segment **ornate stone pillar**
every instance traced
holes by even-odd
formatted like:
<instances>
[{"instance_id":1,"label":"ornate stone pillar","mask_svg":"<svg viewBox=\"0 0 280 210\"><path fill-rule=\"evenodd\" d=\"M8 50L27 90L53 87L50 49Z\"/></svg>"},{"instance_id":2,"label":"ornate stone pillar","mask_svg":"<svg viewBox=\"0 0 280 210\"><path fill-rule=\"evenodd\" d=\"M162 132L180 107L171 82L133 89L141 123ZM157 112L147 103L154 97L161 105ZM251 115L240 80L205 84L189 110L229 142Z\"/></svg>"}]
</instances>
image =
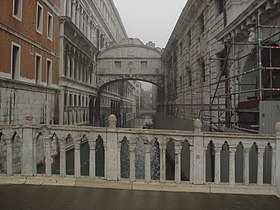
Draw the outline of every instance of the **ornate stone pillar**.
<instances>
[{"instance_id":1,"label":"ornate stone pillar","mask_svg":"<svg viewBox=\"0 0 280 210\"><path fill-rule=\"evenodd\" d=\"M257 184L259 185L263 185L263 160L265 149L263 148L258 148L258 163L257 178Z\"/></svg>"},{"instance_id":2,"label":"ornate stone pillar","mask_svg":"<svg viewBox=\"0 0 280 210\"><path fill-rule=\"evenodd\" d=\"M147 142L144 144L145 150L145 180L146 182L150 182L151 180L151 146L149 142Z\"/></svg>"},{"instance_id":3,"label":"ornate stone pillar","mask_svg":"<svg viewBox=\"0 0 280 210\"><path fill-rule=\"evenodd\" d=\"M182 145L179 143L181 142L177 143L177 146L175 143L175 181L176 183L180 183L181 181L181 153Z\"/></svg>"},{"instance_id":4,"label":"ornate stone pillar","mask_svg":"<svg viewBox=\"0 0 280 210\"><path fill-rule=\"evenodd\" d=\"M66 139L64 138L60 139L59 138L60 150L60 176L64 176L62 177L66 176L66 146L65 148Z\"/></svg>"},{"instance_id":5,"label":"ornate stone pillar","mask_svg":"<svg viewBox=\"0 0 280 210\"><path fill-rule=\"evenodd\" d=\"M190 164L189 179L190 179L189 182L192 183L193 183L193 164L194 166L193 161L193 146L190 145L189 147L190 153Z\"/></svg>"},{"instance_id":6,"label":"ornate stone pillar","mask_svg":"<svg viewBox=\"0 0 280 210\"><path fill-rule=\"evenodd\" d=\"M51 176L52 172L51 168L52 166L51 167L52 162L51 151L51 143L52 141L51 136L47 135L44 136L45 148L45 170L46 176Z\"/></svg>"},{"instance_id":7,"label":"ornate stone pillar","mask_svg":"<svg viewBox=\"0 0 280 210\"><path fill-rule=\"evenodd\" d=\"M166 180L166 152L167 144L164 140L164 142L161 142L159 146L160 150L160 182L165 182Z\"/></svg>"},{"instance_id":8,"label":"ornate stone pillar","mask_svg":"<svg viewBox=\"0 0 280 210\"><path fill-rule=\"evenodd\" d=\"M275 148L272 148L272 158L271 173L271 185L274 186L275 186L275 181L276 177L275 176L276 162L276 153Z\"/></svg>"},{"instance_id":9,"label":"ornate stone pillar","mask_svg":"<svg viewBox=\"0 0 280 210\"><path fill-rule=\"evenodd\" d=\"M249 157L250 147L245 147L244 150L244 159L243 168L244 166L243 171L243 181L245 185L249 185Z\"/></svg>"},{"instance_id":10,"label":"ornate stone pillar","mask_svg":"<svg viewBox=\"0 0 280 210\"><path fill-rule=\"evenodd\" d=\"M88 144L89 142L89 147L90 151L89 149L90 154L89 161L89 176L91 177L95 177L95 164L96 166L95 160L96 162L95 157L96 141L97 137L96 139L95 136L90 139L89 138Z\"/></svg>"},{"instance_id":11,"label":"ornate stone pillar","mask_svg":"<svg viewBox=\"0 0 280 210\"><path fill-rule=\"evenodd\" d=\"M215 149L215 178L214 180L215 184L219 184L221 180L220 178L221 176L220 161L221 163L220 159L221 155L221 149L222 148L218 147L216 148Z\"/></svg>"},{"instance_id":12,"label":"ornate stone pillar","mask_svg":"<svg viewBox=\"0 0 280 210\"><path fill-rule=\"evenodd\" d=\"M200 120L198 119L197 118L194 122L194 126L195 128L194 132L193 149L193 184L203 184L205 181L205 169L206 165L205 163L206 157L204 152L206 149L203 144L203 133L201 129L202 128L202 124Z\"/></svg>"},{"instance_id":13,"label":"ornate stone pillar","mask_svg":"<svg viewBox=\"0 0 280 210\"><path fill-rule=\"evenodd\" d=\"M236 148L230 148L229 151L229 183L231 184L235 184L235 162Z\"/></svg>"},{"instance_id":14,"label":"ornate stone pillar","mask_svg":"<svg viewBox=\"0 0 280 210\"><path fill-rule=\"evenodd\" d=\"M12 137L9 137L5 139L7 151L6 157L7 167L7 175L12 175L13 173L13 161L12 146L12 139L13 141Z\"/></svg>"},{"instance_id":15,"label":"ornate stone pillar","mask_svg":"<svg viewBox=\"0 0 280 210\"><path fill-rule=\"evenodd\" d=\"M74 175L75 177L79 177L81 176L81 172L80 157L80 139L76 139L78 140L74 140L74 166L75 170L73 171L75 172Z\"/></svg>"},{"instance_id":16,"label":"ornate stone pillar","mask_svg":"<svg viewBox=\"0 0 280 210\"><path fill-rule=\"evenodd\" d=\"M130 143L129 143L130 159L130 181L135 181L135 155L136 143L134 142Z\"/></svg>"},{"instance_id":17,"label":"ornate stone pillar","mask_svg":"<svg viewBox=\"0 0 280 210\"><path fill-rule=\"evenodd\" d=\"M36 176L37 174L37 137L34 137L32 140L32 144L33 150L32 149L33 153L33 175Z\"/></svg>"},{"instance_id":18,"label":"ornate stone pillar","mask_svg":"<svg viewBox=\"0 0 280 210\"><path fill-rule=\"evenodd\" d=\"M274 172L275 176L275 185L277 189L277 192L280 193L280 164L276 161L280 161L280 122L277 122L275 127L276 129L276 139L275 156L275 174Z\"/></svg>"}]
</instances>

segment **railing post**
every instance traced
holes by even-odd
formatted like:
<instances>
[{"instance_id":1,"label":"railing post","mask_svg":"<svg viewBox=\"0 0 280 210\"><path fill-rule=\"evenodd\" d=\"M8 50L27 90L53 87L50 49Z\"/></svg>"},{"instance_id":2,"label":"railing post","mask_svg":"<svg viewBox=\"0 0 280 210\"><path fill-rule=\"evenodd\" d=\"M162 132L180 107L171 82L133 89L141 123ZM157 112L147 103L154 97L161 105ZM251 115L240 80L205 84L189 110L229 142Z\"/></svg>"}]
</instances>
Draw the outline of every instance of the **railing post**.
<instances>
[{"instance_id":1,"label":"railing post","mask_svg":"<svg viewBox=\"0 0 280 210\"><path fill-rule=\"evenodd\" d=\"M34 168L33 170L34 164L34 159L35 157L33 155L33 131L32 127L28 125L22 129L22 142L23 140L22 149L22 167L21 174L25 176L32 176L34 172Z\"/></svg>"},{"instance_id":2,"label":"railing post","mask_svg":"<svg viewBox=\"0 0 280 210\"><path fill-rule=\"evenodd\" d=\"M181 181L181 156L182 144L181 146L180 142L178 142L177 146L175 142L175 181L176 183L180 183Z\"/></svg>"},{"instance_id":3,"label":"railing post","mask_svg":"<svg viewBox=\"0 0 280 210\"><path fill-rule=\"evenodd\" d=\"M190 151L190 167L189 178L189 182L192 183L193 183L193 169L194 171L193 166L193 146L191 146L189 147Z\"/></svg>"},{"instance_id":4,"label":"railing post","mask_svg":"<svg viewBox=\"0 0 280 210\"><path fill-rule=\"evenodd\" d=\"M258 148L258 163L257 182L258 185L263 185L263 160L265 149L266 148Z\"/></svg>"},{"instance_id":5,"label":"railing post","mask_svg":"<svg viewBox=\"0 0 280 210\"><path fill-rule=\"evenodd\" d=\"M249 185L249 157L250 147L248 148L249 147L245 147L244 150L244 156L243 171L243 181L245 185Z\"/></svg>"},{"instance_id":6,"label":"railing post","mask_svg":"<svg viewBox=\"0 0 280 210\"><path fill-rule=\"evenodd\" d=\"M203 133L201 129L202 128L202 124L200 120L198 119L197 118L194 122L195 132L194 130L193 157L193 163L189 163L192 165L193 165L193 175L192 173L193 180L193 184L203 184L205 180L205 167L206 163L204 155L203 140Z\"/></svg>"},{"instance_id":7,"label":"railing post","mask_svg":"<svg viewBox=\"0 0 280 210\"><path fill-rule=\"evenodd\" d=\"M44 136L44 139L43 137L45 144L45 172L46 176L51 176L52 171L51 170L51 158L52 160L51 153L51 142L52 140L50 136Z\"/></svg>"},{"instance_id":8,"label":"railing post","mask_svg":"<svg viewBox=\"0 0 280 210\"><path fill-rule=\"evenodd\" d=\"M117 120L115 115L111 114L108 119L109 128L107 130L107 137L106 142L104 146L105 152L105 178L108 180L116 181L118 178L118 173L120 173L118 170L118 135L116 127L116 124Z\"/></svg>"},{"instance_id":9,"label":"railing post","mask_svg":"<svg viewBox=\"0 0 280 210\"><path fill-rule=\"evenodd\" d=\"M136 145L134 142L129 144L130 160L130 181L135 181L135 153Z\"/></svg>"},{"instance_id":10,"label":"railing post","mask_svg":"<svg viewBox=\"0 0 280 210\"><path fill-rule=\"evenodd\" d=\"M167 145L165 141L161 142L159 146L160 150L160 182L165 182L166 180L166 151Z\"/></svg>"},{"instance_id":11,"label":"railing post","mask_svg":"<svg viewBox=\"0 0 280 210\"><path fill-rule=\"evenodd\" d=\"M236 184L235 183L235 162L236 148L230 148L229 151L229 183L232 185Z\"/></svg>"},{"instance_id":12,"label":"railing post","mask_svg":"<svg viewBox=\"0 0 280 210\"><path fill-rule=\"evenodd\" d=\"M60 139L59 138L60 150L60 176L66 176L66 146L65 148L66 139L64 138Z\"/></svg>"},{"instance_id":13,"label":"railing post","mask_svg":"<svg viewBox=\"0 0 280 210\"><path fill-rule=\"evenodd\" d=\"M90 139L89 138L88 144L89 142L89 150L90 154L89 161L89 175L91 178L95 177L95 159L96 139L98 138L94 138L94 137Z\"/></svg>"},{"instance_id":14,"label":"railing post","mask_svg":"<svg viewBox=\"0 0 280 210\"><path fill-rule=\"evenodd\" d=\"M7 154L6 158L7 162L7 175L12 175L13 173L13 165L12 154L13 156L12 151L12 137L9 137L5 139L6 143L7 150Z\"/></svg>"},{"instance_id":15,"label":"railing post","mask_svg":"<svg viewBox=\"0 0 280 210\"><path fill-rule=\"evenodd\" d=\"M221 179L221 169L220 167L221 163L220 159L221 155L221 148L217 146L217 148L215 148L215 178L214 180L215 184L219 184L221 180L220 177Z\"/></svg>"},{"instance_id":16,"label":"railing post","mask_svg":"<svg viewBox=\"0 0 280 210\"><path fill-rule=\"evenodd\" d=\"M75 139L74 142L74 153L75 151L74 156L74 176L76 177L80 177L81 175L81 171L80 156L80 146L81 140L79 139Z\"/></svg>"},{"instance_id":17,"label":"railing post","mask_svg":"<svg viewBox=\"0 0 280 210\"><path fill-rule=\"evenodd\" d=\"M150 182L151 180L151 163L150 156L151 150L151 146L147 141L145 145L144 144L145 148L145 180L146 182Z\"/></svg>"},{"instance_id":18,"label":"railing post","mask_svg":"<svg viewBox=\"0 0 280 210\"><path fill-rule=\"evenodd\" d=\"M275 185L277 189L278 193L280 193L280 164L276 161L280 161L280 122L277 122L276 127L276 143L275 160Z\"/></svg>"}]
</instances>

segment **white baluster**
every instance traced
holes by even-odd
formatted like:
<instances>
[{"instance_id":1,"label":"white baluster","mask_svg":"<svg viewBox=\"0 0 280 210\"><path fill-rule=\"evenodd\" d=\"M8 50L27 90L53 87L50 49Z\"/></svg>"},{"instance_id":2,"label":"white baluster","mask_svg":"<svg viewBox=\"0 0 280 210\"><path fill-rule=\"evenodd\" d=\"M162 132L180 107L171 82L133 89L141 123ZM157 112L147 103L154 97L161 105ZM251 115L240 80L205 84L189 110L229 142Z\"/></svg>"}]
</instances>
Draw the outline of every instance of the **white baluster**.
<instances>
[{"instance_id":1,"label":"white baluster","mask_svg":"<svg viewBox=\"0 0 280 210\"><path fill-rule=\"evenodd\" d=\"M52 157L51 156L51 144L52 140L50 136L44 136L45 147L46 151L45 156L45 170L46 176L51 176L52 171L51 170Z\"/></svg>"},{"instance_id":2,"label":"white baluster","mask_svg":"<svg viewBox=\"0 0 280 210\"><path fill-rule=\"evenodd\" d=\"M181 181L181 155L182 145L179 144L181 143L177 143L177 145L175 145L175 181L176 183L180 183Z\"/></svg>"},{"instance_id":3,"label":"white baluster","mask_svg":"<svg viewBox=\"0 0 280 210\"><path fill-rule=\"evenodd\" d=\"M221 180L220 178L221 176L220 161L221 163L220 159L221 155L221 151L220 147L216 148L215 149L215 178L214 180L215 184L219 184Z\"/></svg>"},{"instance_id":4,"label":"white baluster","mask_svg":"<svg viewBox=\"0 0 280 210\"><path fill-rule=\"evenodd\" d=\"M167 147L166 142L162 142L162 144L161 142L159 146L160 148L160 182L165 182L166 180L166 149Z\"/></svg>"},{"instance_id":5,"label":"white baluster","mask_svg":"<svg viewBox=\"0 0 280 210\"><path fill-rule=\"evenodd\" d=\"M5 139L6 143L7 152L6 156L7 164L7 175L12 175L13 173L13 168L12 153L12 138L7 138Z\"/></svg>"},{"instance_id":6,"label":"white baluster","mask_svg":"<svg viewBox=\"0 0 280 210\"><path fill-rule=\"evenodd\" d=\"M235 184L235 162L236 148L230 148L229 151L229 183L231 184Z\"/></svg>"},{"instance_id":7,"label":"white baluster","mask_svg":"<svg viewBox=\"0 0 280 210\"><path fill-rule=\"evenodd\" d=\"M272 158L271 173L271 185L274 186L275 186L275 176L276 162L276 153L275 148L272 148Z\"/></svg>"},{"instance_id":8,"label":"white baluster","mask_svg":"<svg viewBox=\"0 0 280 210\"><path fill-rule=\"evenodd\" d=\"M259 185L263 185L263 161L264 153L265 149L263 148L258 148L258 167L257 180L257 184Z\"/></svg>"},{"instance_id":9,"label":"white baluster","mask_svg":"<svg viewBox=\"0 0 280 210\"><path fill-rule=\"evenodd\" d=\"M130 179L131 181L135 181L135 153L136 145L135 143L131 143L130 145L129 143L130 159Z\"/></svg>"},{"instance_id":10,"label":"white baluster","mask_svg":"<svg viewBox=\"0 0 280 210\"><path fill-rule=\"evenodd\" d=\"M193 146L190 145L189 149L190 151L190 165L189 178L189 182L192 183L193 183L193 164L194 166L193 161Z\"/></svg>"},{"instance_id":11,"label":"white baluster","mask_svg":"<svg viewBox=\"0 0 280 210\"><path fill-rule=\"evenodd\" d=\"M75 174L74 172L75 177L79 177L81 176L81 172L80 157L80 138L79 140L75 140L74 143L74 162Z\"/></svg>"},{"instance_id":12,"label":"white baluster","mask_svg":"<svg viewBox=\"0 0 280 210\"><path fill-rule=\"evenodd\" d=\"M144 145L145 147L145 180L146 182L150 182L151 180L151 157L150 159L151 155L151 145L148 143Z\"/></svg>"},{"instance_id":13,"label":"white baluster","mask_svg":"<svg viewBox=\"0 0 280 210\"><path fill-rule=\"evenodd\" d=\"M61 138L63 139L59 139L60 149L60 176L66 176L66 150L65 146L66 140L65 138Z\"/></svg>"},{"instance_id":14,"label":"white baluster","mask_svg":"<svg viewBox=\"0 0 280 210\"><path fill-rule=\"evenodd\" d=\"M89 145L90 152L89 163L89 176L91 177L95 177L95 168L96 162L95 164L96 159L95 161L96 140L98 138L93 138L88 141Z\"/></svg>"},{"instance_id":15,"label":"white baluster","mask_svg":"<svg viewBox=\"0 0 280 210\"><path fill-rule=\"evenodd\" d=\"M244 148L244 156L243 171L243 181L245 185L248 185L249 183L249 156L250 148Z\"/></svg>"}]
</instances>

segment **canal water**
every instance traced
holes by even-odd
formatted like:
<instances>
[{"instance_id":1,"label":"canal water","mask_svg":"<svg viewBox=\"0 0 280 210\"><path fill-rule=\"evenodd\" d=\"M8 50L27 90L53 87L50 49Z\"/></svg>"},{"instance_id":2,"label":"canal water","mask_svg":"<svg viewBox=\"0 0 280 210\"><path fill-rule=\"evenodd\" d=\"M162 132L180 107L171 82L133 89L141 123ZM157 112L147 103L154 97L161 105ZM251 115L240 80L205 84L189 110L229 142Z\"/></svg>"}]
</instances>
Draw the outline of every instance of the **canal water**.
<instances>
[{"instance_id":1,"label":"canal water","mask_svg":"<svg viewBox=\"0 0 280 210\"><path fill-rule=\"evenodd\" d=\"M143 141L138 141L136 147L135 162L136 174L136 179L145 179L145 149ZM160 176L160 157L159 144L156 140L151 147L151 180L159 180ZM130 164L130 160L128 141L126 138L124 138L121 147L121 178L129 178ZM104 150L102 138L98 138L96 145L96 176L104 177ZM81 158L81 176L89 176L89 147L88 143L83 143L80 148ZM74 175L74 149L70 149L66 154L66 175ZM147 125L152 125L153 121L152 117L146 116L141 117L143 118L136 118L134 121L134 128L140 128L147 127ZM167 157L166 162L166 180L174 180L174 165ZM60 165L59 156L55 157L55 162L52 167L52 174L59 174ZM38 165L37 172L39 174L45 174L45 168L44 164Z\"/></svg>"}]
</instances>

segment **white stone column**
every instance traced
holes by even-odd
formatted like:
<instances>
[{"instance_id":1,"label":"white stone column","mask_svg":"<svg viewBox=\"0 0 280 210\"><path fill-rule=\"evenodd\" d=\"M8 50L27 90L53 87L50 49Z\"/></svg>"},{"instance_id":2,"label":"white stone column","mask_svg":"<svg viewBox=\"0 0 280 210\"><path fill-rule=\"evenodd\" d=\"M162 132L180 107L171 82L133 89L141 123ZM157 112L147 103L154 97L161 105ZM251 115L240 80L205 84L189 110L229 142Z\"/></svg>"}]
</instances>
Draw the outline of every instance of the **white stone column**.
<instances>
[{"instance_id":1,"label":"white stone column","mask_svg":"<svg viewBox=\"0 0 280 210\"><path fill-rule=\"evenodd\" d=\"M166 150L167 146L166 142L162 142L162 144L161 142L159 146L160 150L160 182L165 182L166 180Z\"/></svg>"},{"instance_id":2,"label":"white stone column","mask_svg":"<svg viewBox=\"0 0 280 210\"><path fill-rule=\"evenodd\" d=\"M25 127L27 128L23 128L22 133L23 142L22 147L22 169L21 174L25 176L32 176L34 171L33 166L34 168L33 151L33 147L32 143L33 135L32 127Z\"/></svg>"},{"instance_id":3,"label":"white stone column","mask_svg":"<svg viewBox=\"0 0 280 210\"><path fill-rule=\"evenodd\" d=\"M235 185L235 162L236 148L230 148L229 151L229 183L233 185L234 183Z\"/></svg>"},{"instance_id":4,"label":"white stone column","mask_svg":"<svg viewBox=\"0 0 280 210\"><path fill-rule=\"evenodd\" d=\"M146 182L150 182L151 180L151 157L150 159L151 155L151 145L148 143L147 143L144 145L145 149L145 180Z\"/></svg>"},{"instance_id":5,"label":"white stone column","mask_svg":"<svg viewBox=\"0 0 280 210\"><path fill-rule=\"evenodd\" d=\"M175 181L176 183L180 183L181 181L181 153L182 145L175 145Z\"/></svg>"},{"instance_id":6,"label":"white stone column","mask_svg":"<svg viewBox=\"0 0 280 210\"><path fill-rule=\"evenodd\" d=\"M71 4L71 0L66 0L66 5L67 3L66 7L67 5L67 16L70 17L71 17L71 10L72 8Z\"/></svg>"},{"instance_id":7,"label":"white stone column","mask_svg":"<svg viewBox=\"0 0 280 210\"><path fill-rule=\"evenodd\" d=\"M80 32L81 30L83 34L84 33L83 29L84 21L84 11L85 10L81 9L80 22Z\"/></svg>"},{"instance_id":8,"label":"white stone column","mask_svg":"<svg viewBox=\"0 0 280 210\"><path fill-rule=\"evenodd\" d=\"M193 150L193 184L204 184L205 178L205 170L206 164L205 160L206 158L204 155L206 154L204 153L205 149L203 143L203 133L201 129L202 128L202 124L200 120L198 119L196 119L194 123L194 128L195 126L193 145L194 143Z\"/></svg>"},{"instance_id":9,"label":"white stone column","mask_svg":"<svg viewBox=\"0 0 280 210\"><path fill-rule=\"evenodd\" d=\"M259 185L263 185L263 160L265 149L263 148L258 148L258 162L257 177L257 184Z\"/></svg>"},{"instance_id":10,"label":"white stone column","mask_svg":"<svg viewBox=\"0 0 280 210\"><path fill-rule=\"evenodd\" d=\"M117 180L121 180L121 142L118 142L117 149L117 158L118 156L117 163Z\"/></svg>"},{"instance_id":11,"label":"white stone column","mask_svg":"<svg viewBox=\"0 0 280 210\"><path fill-rule=\"evenodd\" d=\"M65 148L66 139L64 138L60 139L59 138L60 150L60 176L64 176L62 177L66 176L66 146Z\"/></svg>"},{"instance_id":12,"label":"white stone column","mask_svg":"<svg viewBox=\"0 0 280 210\"><path fill-rule=\"evenodd\" d=\"M276 161L280 161L280 122L277 122L276 127L275 125L276 131L276 139L275 156L275 185L277 189L278 195L280 192L280 166L279 162Z\"/></svg>"},{"instance_id":13,"label":"white stone column","mask_svg":"<svg viewBox=\"0 0 280 210\"><path fill-rule=\"evenodd\" d=\"M189 182L192 183L193 183L193 164L194 166L193 161L193 146L191 146L189 147L190 153L190 165L189 178Z\"/></svg>"},{"instance_id":14,"label":"white stone column","mask_svg":"<svg viewBox=\"0 0 280 210\"><path fill-rule=\"evenodd\" d=\"M35 137L32 139L33 155L33 175L36 176L37 174L37 156L36 158L37 154L37 137Z\"/></svg>"},{"instance_id":15,"label":"white stone column","mask_svg":"<svg viewBox=\"0 0 280 210\"><path fill-rule=\"evenodd\" d=\"M5 139L7 151L6 155L7 169L7 175L12 175L13 173L13 161L12 146L12 139L13 138L9 137Z\"/></svg>"},{"instance_id":16,"label":"white stone column","mask_svg":"<svg viewBox=\"0 0 280 210\"><path fill-rule=\"evenodd\" d=\"M77 27L78 28L79 28L80 18L80 6L78 2L76 2L76 17L75 24Z\"/></svg>"},{"instance_id":17,"label":"white stone column","mask_svg":"<svg viewBox=\"0 0 280 210\"><path fill-rule=\"evenodd\" d=\"M275 181L276 177L275 176L276 162L276 153L275 148L272 148L272 158L271 173L271 185L274 186L275 186Z\"/></svg>"},{"instance_id":18,"label":"white stone column","mask_svg":"<svg viewBox=\"0 0 280 210\"><path fill-rule=\"evenodd\" d=\"M245 185L249 185L249 157L250 147L248 148L249 147L245 147L244 150L244 156L243 171L243 181Z\"/></svg>"},{"instance_id":19,"label":"white stone column","mask_svg":"<svg viewBox=\"0 0 280 210\"><path fill-rule=\"evenodd\" d=\"M95 177L95 168L96 162L95 158L96 152L95 154L96 150L96 139L98 139L94 137L90 139L89 138L88 144L89 142L89 150L90 154L89 159L89 176L91 177Z\"/></svg>"},{"instance_id":20,"label":"white stone column","mask_svg":"<svg viewBox=\"0 0 280 210\"><path fill-rule=\"evenodd\" d=\"M135 181L135 154L136 144L134 143L129 143L130 159L130 181Z\"/></svg>"},{"instance_id":21,"label":"white stone column","mask_svg":"<svg viewBox=\"0 0 280 210\"><path fill-rule=\"evenodd\" d=\"M49 135L45 135L47 136L44 136L45 148L45 172L46 176L51 176L52 172L51 167L52 167L51 165L52 161L51 152L51 144L52 140L50 136Z\"/></svg>"},{"instance_id":22,"label":"white stone column","mask_svg":"<svg viewBox=\"0 0 280 210\"><path fill-rule=\"evenodd\" d=\"M220 161L221 163L220 159L221 155L221 149L218 145L216 149L215 147L215 178L214 180L215 184L219 184L221 180L220 178L221 176Z\"/></svg>"},{"instance_id":23,"label":"white stone column","mask_svg":"<svg viewBox=\"0 0 280 210\"><path fill-rule=\"evenodd\" d=\"M74 176L76 177L80 177L81 176L81 172L80 157L80 139L76 139L78 140L74 140L74 170L75 168L74 172Z\"/></svg>"},{"instance_id":24,"label":"white stone column","mask_svg":"<svg viewBox=\"0 0 280 210\"><path fill-rule=\"evenodd\" d=\"M206 182L206 160L207 154L206 156L207 152L207 148L204 148L203 153L203 183Z\"/></svg>"}]
</instances>

